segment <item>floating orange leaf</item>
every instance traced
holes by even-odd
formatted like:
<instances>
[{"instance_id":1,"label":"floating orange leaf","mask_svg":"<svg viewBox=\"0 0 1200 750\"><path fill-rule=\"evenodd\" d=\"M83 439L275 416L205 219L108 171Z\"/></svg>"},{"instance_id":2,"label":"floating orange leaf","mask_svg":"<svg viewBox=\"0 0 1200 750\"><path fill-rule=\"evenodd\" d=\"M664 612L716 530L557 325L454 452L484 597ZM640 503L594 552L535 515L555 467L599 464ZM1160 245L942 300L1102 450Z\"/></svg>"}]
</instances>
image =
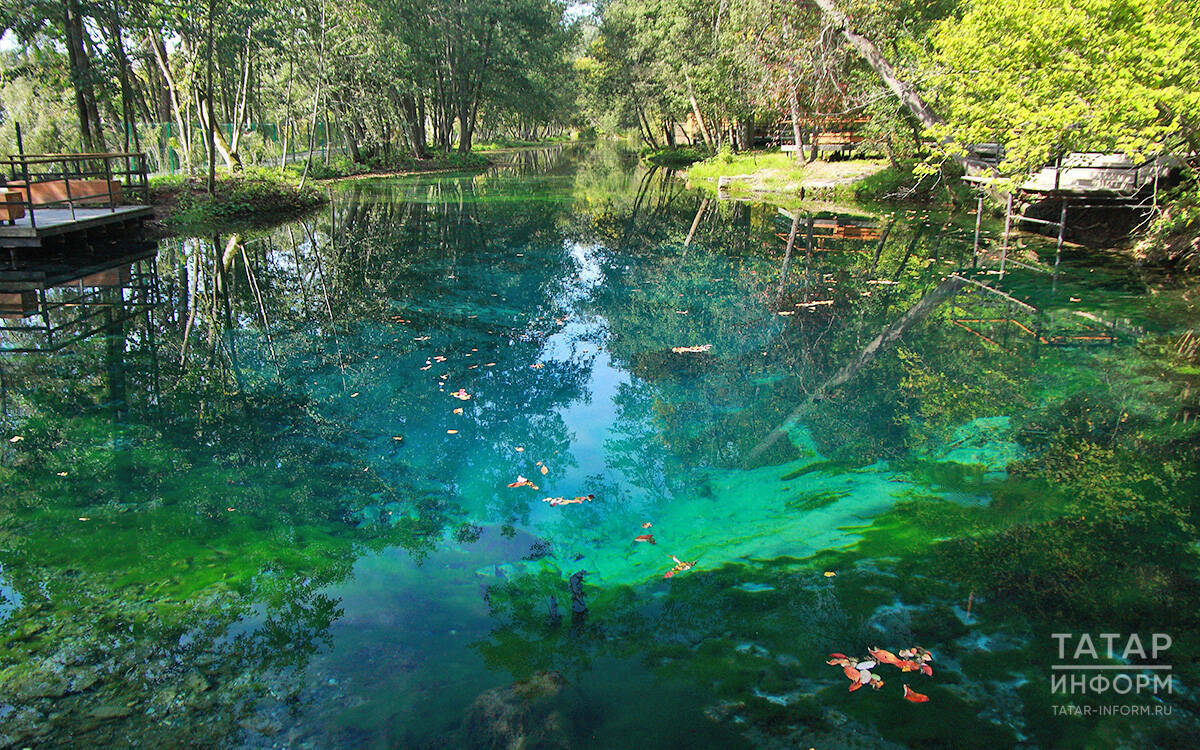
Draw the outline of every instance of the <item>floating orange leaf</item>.
<instances>
[{"instance_id":1,"label":"floating orange leaf","mask_svg":"<svg viewBox=\"0 0 1200 750\"><path fill-rule=\"evenodd\" d=\"M670 555L676 564L671 570L664 574L664 578L670 578L674 576L678 573L687 571L691 569L696 565L698 561L682 561L674 555Z\"/></svg>"},{"instance_id":2,"label":"floating orange leaf","mask_svg":"<svg viewBox=\"0 0 1200 750\"><path fill-rule=\"evenodd\" d=\"M646 542L653 545L657 543L652 534L644 534L636 537L634 539L635 542Z\"/></svg>"},{"instance_id":3,"label":"floating orange leaf","mask_svg":"<svg viewBox=\"0 0 1200 750\"><path fill-rule=\"evenodd\" d=\"M526 486L535 490L539 489L537 485L533 484L529 479L519 474L515 482L508 484L509 488L525 487Z\"/></svg>"},{"instance_id":4,"label":"floating orange leaf","mask_svg":"<svg viewBox=\"0 0 1200 750\"><path fill-rule=\"evenodd\" d=\"M461 415L464 413L464 409L461 407L453 409L453 413L457 415Z\"/></svg>"},{"instance_id":5,"label":"floating orange leaf","mask_svg":"<svg viewBox=\"0 0 1200 750\"><path fill-rule=\"evenodd\" d=\"M641 527L645 529L647 528L651 528L653 523L649 522L645 522L641 524Z\"/></svg>"},{"instance_id":6,"label":"floating orange leaf","mask_svg":"<svg viewBox=\"0 0 1200 750\"><path fill-rule=\"evenodd\" d=\"M552 506L557 506L573 504L581 504L585 502L589 502L594 499L594 495L590 494L585 496L579 496L569 499L562 497L554 497L544 498L543 501L548 503Z\"/></svg>"},{"instance_id":7,"label":"floating orange leaf","mask_svg":"<svg viewBox=\"0 0 1200 750\"><path fill-rule=\"evenodd\" d=\"M930 700L928 696L912 690L907 684L905 684L903 697L910 702L920 703L928 702Z\"/></svg>"},{"instance_id":8,"label":"floating orange leaf","mask_svg":"<svg viewBox=\"0 0 1200 750\"><path fill-rule=\"evenodd\" d=\"M458 399L464 401L469 400L473 397L461 388L456 391L451 393L450 395Z\"/></svg>"}]
</instances>

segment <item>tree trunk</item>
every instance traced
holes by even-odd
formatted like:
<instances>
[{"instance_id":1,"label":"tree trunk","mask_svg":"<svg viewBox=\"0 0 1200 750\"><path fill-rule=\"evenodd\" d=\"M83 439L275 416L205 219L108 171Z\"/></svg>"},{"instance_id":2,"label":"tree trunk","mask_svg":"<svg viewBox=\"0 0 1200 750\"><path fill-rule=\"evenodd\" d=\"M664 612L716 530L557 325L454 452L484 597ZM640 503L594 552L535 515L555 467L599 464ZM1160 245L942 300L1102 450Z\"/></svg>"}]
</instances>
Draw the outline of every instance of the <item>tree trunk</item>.
<instances>
[{"instance_id":1,"label":"tree trunk","mask_svg":"<svg viewBox=\"0 0 1200 750\"><path fill-rule=\"evenodd\" d=\"M791 117L795 151L794 152L796 160L803 160L803 150L801 133L800 116L798 102L799 92L794 80L794 75L789 72L789 81L791 84L789 88L789 112Z\"/></svg>"},{"instance_id":2,"label":"tree trunk","mask_svg":"<svg viewBox=\"0 0 1200 750\"><path fill-rule=\"evenodd\" d=\"M179 131L179 141L183 155L183 159L186 171L190 175L192 171L190 156L191 149L190 138L190 130L187 119L184 115L179 89L170 70L165 45L161 37L156 34L148 35L148 41L152 49L161 74L166 84L170 103Z\"/></svg>"},{"instance_id":3,"label":"tree trunk","mask_svg":"<svg viewBox=\"0 0 1200 750\"><path fill-rule=\"evenodd\" d=\"M943 119L929 106L915 89L900 78L893 67L872 42L851 29L849 18L836 7L833 0L813 0L827 18L843 35L877 73L897 98L902 102L924 127L928 128L944 123ZM955 149L950 149L951 156L962 167L967 170L981 166L980 162L960 155ZM952 138L946 137L941 140L942 147L951 146L955 143Z\"/></svg>"},{"instance_id":4,"label":"tree trunk","mask_svg":"<svg viewBox=\"0 0 1200 750\"><path fill-rule=\"evenodd\" d=\"M89 151L101 150L96 146L95 139L99 134L92 133L92 121L89 103L89 91L92 87L90 65L83 42L83 25L78 0L63 0L62 7L64 28L70 71L81 138L84 150Z\"/></svg>"},{"instance_id":5,"label":"tree trunk","mask_svg":"<svg viewBox=\"0 0 1200 750\"><path fill-rule=\"evenodd\" d=\"M689 75L686 79L690 103L705 143L710 149L717 150L718 146L713 140L707 128L696 99L690 77Z\"/></svg>"}]
</instances>

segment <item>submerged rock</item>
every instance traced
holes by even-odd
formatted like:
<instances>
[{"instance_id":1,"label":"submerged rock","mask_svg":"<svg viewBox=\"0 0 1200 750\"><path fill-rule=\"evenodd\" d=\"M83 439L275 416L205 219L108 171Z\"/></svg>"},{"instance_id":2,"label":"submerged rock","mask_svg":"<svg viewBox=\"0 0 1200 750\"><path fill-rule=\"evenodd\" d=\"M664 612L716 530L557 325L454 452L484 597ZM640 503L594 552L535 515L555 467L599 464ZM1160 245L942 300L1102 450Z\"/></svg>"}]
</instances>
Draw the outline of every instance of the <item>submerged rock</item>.
<instances>
[{"instance_id":1,"label":"submerged rock","mask_svg":"<svg viewBox=\"0 0 1200 750\"><path fill-rule=\"evenodd\" d=\"M468 709L462 721L462 733L465 747L482 750L511 750L541 748L548 750L571 748L570 725L561 697L567 681L557 672L537 672L528 680L489 690L479 695Z\"/></svg>"}]
</instances>

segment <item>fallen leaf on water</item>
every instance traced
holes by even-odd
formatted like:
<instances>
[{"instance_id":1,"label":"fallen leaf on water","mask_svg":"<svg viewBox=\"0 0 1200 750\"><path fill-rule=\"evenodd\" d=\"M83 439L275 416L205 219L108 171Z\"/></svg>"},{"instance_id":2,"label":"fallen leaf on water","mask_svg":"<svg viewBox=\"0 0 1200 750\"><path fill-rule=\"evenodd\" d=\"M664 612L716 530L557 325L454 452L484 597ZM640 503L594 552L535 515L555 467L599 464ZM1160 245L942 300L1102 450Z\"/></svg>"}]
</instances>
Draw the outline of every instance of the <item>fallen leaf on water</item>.
<instances>
[{"instance_id":1,"label":"fallen leaf on water","mask_svg":"<svg viewBox=\"0 0 1200 750\"><path fill-rule=\"evenodd\" d=\"M394 441L401 441L403 440L402 436L393 436L392 439Z\"/></svg>"},{"instance_id":2,"label":"fallen leaf on water","mask_svg":"<svg viewBox=\"0 0 1200 750\"><path fill-rule=\"evenodd\" d=\"M226 508L227 512L234 512L235 510L236 509L232 507L228 507Z\"/></svg>"},{"instance_id":3,"label":"fallen leaf on water","mask_svg":"<svg viewBox=\"0 0 1200 750\"><path fill-rule=\"evenodd\" d=\"M472 365L467 368L469 369L475 369L479 366L477 365Z\"/></svg>"},{"instance_id":4,"label":"fallen leaf on water","mask_svg":"<svg viewBox=\"0 0 1200 750\"><path fill-rule=\"evenodd\" d=\"M20 442L24 440L23 436L18 435L10 438L9 441L11 443L15 443Z\"/></svg>"},{"instance_id":5,"label":"fallen leaf on water","mask_svg":"<svg viewBox=\"0 0 1200 750\"><path fill-rule=\"evenodd\" d=\"M641 524L642 529L643 528L651 528L653 523L649 522L645 522Z\"/></svg>"},{"instance_id":6,"label":"fallen leaf on water","mask_svg":"<svg viewBox=\"0 0 1200 750\"><path fill-rule=\"evenodd\" d=\"M701 353L710 351L712 347L711 343L705 345L673 347L671 351L674 353Z\"/></svg>"},{"instance_id":7,"label":"fallen leaf on water","mask_svg":"<svg viewBox=\"0 0 1200 750\"><path fill-rule=\"evenodd\" d=\"M515 482L506 485L510 488L529 487L535 490L539 489L537 485L533 484L529 479L519 474Z\"/></svg>"},{"instance_id":8,"label":"fallen leaf on water","mask_svg":"<svg viewBox=\"0 0 1200 750\"><path fill-rule=\"evenodd\" d=\"M544 363L539 362L531 365L529 366L533 369L540 369L544 367Z\"/></svg>"},{"instance_id":9,"label":"fallen leaf on water","mask_svg":"<svg viewBox=\"0 0 1200 750\"><path fill-rule=\"evenodd\" d=\"M517 452L524 452L525 448L521 446L517 446L514 450Z\"/></svg>"},{"instance_id":10,"label":"fallen leaf on water","mask_svg":"<svg viewBox=\"0 0 1200 750\"><path fill-rule=\"evenodd\" d=\"M1075 303L1081 302L1081 298L1075 297L1070 297L1069 300L1070 302Z\"/></svg>"},{"instance_id":11,"label":"fallen leaf on water","mask_svg":"<svg viewBox=\"0 0 1200 750\"><path fill-rule=\"evenodd\" d=\"M461 407L453 409L453 413L457 415L461 415L465 412L464 411L462 407Z\"/></svg>"},{"instance_id":12,"label":"fallen leaf on water","mask_svg":"<svg viewBox=\"0 0 1200 750\"><path fill-rule=\"evenodd\" d=\"M64 471L60 472L57 472L57 476L61 477L65 477L68 476L68 472Z\"/></svg>"},{"instance_id":13,"label":"fallen leaf on water","mask_svg":"<svg viewBox=\"0 0 1200 750\"><path fill-rule=\"evenodd\" d=\"M439 363L447 361L447 358L443 356L439 355L434 357L433 358L434 361Z\"/></svg>"},{"instance_id":14,"label":"fallen leaf on water","mask_svg":"<svg viewBox=\"0 0 1200 750\"><path fill-rule=\"evenodd\" d=\"M594 499L594 495L590 494L585 496L579 496L569 499L562 497L554 497L544 498L543 501L548 503L552 506L556 506L572 504L581 504L585 502L589 502Z\"/></svg>"},{"instance_id":15,"label":"fallen leaf on water","mask_svg":"<svg viewBox=\"0 0 1200 750\"><path fill-rule=\"evenodd\" d=\"M691 569L696 565L698 561L682 561L674 555L670 555L676 564L671 570L664 574L664 578L670 578L677 574Z\"/></svg>"},{"instance_id":16,"label":"fallen leaf on water","mask_svg":"<svg viewBox=\"0 0 1200 750\"><path fill-rule=\"evenodd\" d=\"M423 367L419 368L421 371L425 371L431 369L432 365L431 364Z\"/></svg>"},{"instance_id":17,"label":"fallen leaf on water","mask_svg":"<svg viewBox=\"0 0 1200 750\"><path fill-rule=\"evenodd\" d=\"M834 577L838 574L837 573L833 571L824 571L824 576L828 578L830 577Z\"/></svg>"},{"instance_id":18,"label":"fallen leaf on water","mask_svg":"<svg viewBox=\"0 0 1200 750\"><path fill-rule=\"evenodd\" d=\"M496 362L489 362L484 364L487 367L492 367L496 365Z\"/></svg>"},{"instance_id":19,"label":"fallen leaf on water","mask_svg":"<svg viewBox=\"0 0 1200 750\"><path fill-rule=\"evenodd\" d=\"M656 542L652 534L645 534L635 537L634 540L636 542L646 542L653 545L657 543Z\"/></svg>"},{"instance_id":20,"label":"fallen leaf on water","mask_svg":"<svg viewBox=\"0 0 1200 750\"><path fill-rule=\"evenodd\" d=\"M907 684L905 684L903 697L910 702L919 703L927 702L930 700L928 696L912 690Z\"/></svg>"},{"instance_id":21,"label":"fallen leaf on water","mask_svg":"<svg viewBox=\"0 0 1200 750\"><path fill-rule=\"evenodd\" d=\"M684 315L688 314L689 310L675 310L676 314Z\"/></svg>"},{"instance_id":22,"label":"fallen leaf on water","mask_svg":"<svg viewBox=\"0 0 1200 750\"><path fill-rule=\"evenodd\" d=\"M471 395L466 392L465 389L460 388L459 390L451 393L450 395L460 400L465 401L471 399Z\"/></svg>"},{"instance_id":23,"label":"fallen leaf on water","mask_svg":"<svg viewBox=\"0 0 1200 750\"><path fill-rule=\"evenodd\" d=\"M540 468L540 470L543 475L547 475L548 473L548 469L543 463L542 465L539 461L538 465Z\"/></svg>"},{"instance_id":24,"label":"fallen leaf on water","mask_svg":"<svg viewBox=\"0 0 1200 750\"><path fill-rule=\"evenodd\" d=\"M351 393L350 396L352 398L356 398L359 394L359 392L353 392L355 393Z\"/></svg>"},{"instance_id":25,"label":"fallen leaf on water","mask_svg":"<svg viewBox=\"0 0 1200 750\"><path fill-rule=\"evenodd\" d=\"M92 520L88 517L79 517L78 520L86 522Z\"/></svg>"},{"instance_id":26,"label":"fallen leaf on water","mask_svg":"<svg viewBox=\"0 0 1200 750\"><path fill-rule=\"evenodd\" d=\"M421 342L430 340L430 336L422 336L420 337L416 337L412 340L416 342Z\"/></svg>"},{"instance_id":27,"label":"fallen leaf on water","mask_svg":"<svg viewBox=\"0 0 1200 750\"><path fill-rule=\"evenodd\" d=\"M458 430L450 429L446 431L448 435L449 434L453 435L454 434L458 434Z\"/></svg>"}]
</instances>

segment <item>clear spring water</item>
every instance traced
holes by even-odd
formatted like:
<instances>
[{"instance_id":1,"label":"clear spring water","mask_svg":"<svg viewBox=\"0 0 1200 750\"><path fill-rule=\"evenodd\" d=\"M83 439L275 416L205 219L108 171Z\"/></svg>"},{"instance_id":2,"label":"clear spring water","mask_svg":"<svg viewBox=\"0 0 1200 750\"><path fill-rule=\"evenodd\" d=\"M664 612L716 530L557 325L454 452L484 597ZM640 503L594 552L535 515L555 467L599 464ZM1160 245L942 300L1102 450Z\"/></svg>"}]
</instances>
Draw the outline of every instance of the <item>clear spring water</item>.
<instances>
[{"instance_id":1,"label":"clear spring water","mask_svg":"<svg viewBox=\"0 0 1200 750\"><path fill-rule=\"evenodd\" d=\"M766 204L716 201L612 148L528 152L485 174L351 182L331 188L328 208L278 227L162 241L156 259L134 268L141 292L105 290L89 302L102 330L54 354L4 354L0 473L0 746L131 744L275 747L851 747L1086 746L1159 741L1190 722L1186 701L1171 697L1172 718L1066 718L1053 710L1050 631L1066 623L1020 612L930 556L938 543L1066 512L1042 476L1012 476L1008 468L1043 452L1053 430L1096 432L1095 443L1194 439L1195 371L1164 354L1196 319L1192 288L1090 253L1070 251L1056 274L972 258L973 220L885 208L808 205L788 213ZM933 677L880 668L884 688L854 692L827 654L922 645L935 653ZM1063 426L1044 423L1089 395L1101 407ZM1028 238L1018 257L1049 268L1054 248ZM580 570L586 614L573 615L569 578ZM902 682L932 698L923 705L901 700ZM695 566L665 578L679 560ZM1100 600L1101 617L1121 602Z\"/></svg>"}]
</instances>

